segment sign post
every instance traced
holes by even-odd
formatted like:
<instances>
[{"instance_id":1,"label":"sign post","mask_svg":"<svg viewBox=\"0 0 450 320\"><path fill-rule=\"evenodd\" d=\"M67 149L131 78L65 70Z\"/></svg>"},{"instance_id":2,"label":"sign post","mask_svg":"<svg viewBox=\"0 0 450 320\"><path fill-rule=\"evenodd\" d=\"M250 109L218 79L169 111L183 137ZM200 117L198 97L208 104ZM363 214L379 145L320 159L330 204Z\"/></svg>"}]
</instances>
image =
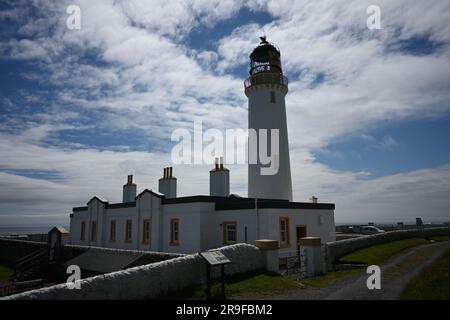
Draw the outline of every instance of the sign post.
<instances>
[{"instance_id":1,"label":"sign post","mask_svg":"<svg viewBox=\"0 0 450 320\"><path fill-rule=\"evenodd\" d=\"M225 277L224 268L225 264L230 264L231 262L222 252L218 251L209 251L205 252L199 253L202 258L206 261L206 293L208 301L211 297L211 266L220 266L221 272L221 286L222 296L225 297Z\"/></svg>"}]
</instances>

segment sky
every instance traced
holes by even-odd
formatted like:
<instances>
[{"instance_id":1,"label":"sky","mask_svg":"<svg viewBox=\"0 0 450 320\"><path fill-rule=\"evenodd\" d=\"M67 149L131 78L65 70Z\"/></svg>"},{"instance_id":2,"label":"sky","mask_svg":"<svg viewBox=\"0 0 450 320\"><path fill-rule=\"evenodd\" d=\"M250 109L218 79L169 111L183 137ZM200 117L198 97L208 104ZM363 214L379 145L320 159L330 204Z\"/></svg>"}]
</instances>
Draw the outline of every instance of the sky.
<instances>
[{"instance_id":1,"label":"sky","mask_svg":"<svg viewBox=\"0 0 450 320\"><path fill-rule=\"evenodd\" d=\"M5 0L0 2L0 226L68 224L71 207L84 205L95 194L113 203L121 201L122 186L128 174L133 174L139 192L147 188L156 190L164 166L173 166L178 182L178 196L208 194L210 165L172 165L170 154L175 144L170 138L173 131L179 128L193 129L193 121L202 121L204 129L247 128L247 101L242 85L248 74L249 55L263 34L280 48L283 70L290 83L286 99L294 200L305 201L314 194L322 202L336 203L335 219L337 223L370 221L394 223L422 217L425 222L450 221L450 8L448 0L376 0L269 1L209 0L187 1L102 0L90 1ZM245 165L230 165L232 193L247 196L247 169ZM368 30L366 23L368 5L377 4L381 11L381 29ZM67 29L68 5L78 5L81 10L81 29Z\"/></svg>"}]
</instances>

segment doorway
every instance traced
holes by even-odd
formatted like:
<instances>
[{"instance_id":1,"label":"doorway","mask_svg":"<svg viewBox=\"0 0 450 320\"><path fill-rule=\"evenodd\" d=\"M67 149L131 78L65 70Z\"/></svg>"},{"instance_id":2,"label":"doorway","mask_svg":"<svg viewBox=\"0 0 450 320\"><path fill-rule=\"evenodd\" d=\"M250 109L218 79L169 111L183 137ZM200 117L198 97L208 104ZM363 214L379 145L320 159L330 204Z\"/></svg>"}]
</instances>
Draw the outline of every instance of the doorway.
<instances>
[{"instance_id":1,"label":"doorway","mask_svg":"<svg viewBox=\"0 0 450 320\"><path fill-rule=\"evenodd\" d=\"M297 254L300 258L300 238L307 237L307 229L306 225L297 225L296 228L296 240L297 250Z\"/></svg>"}]
</instances>

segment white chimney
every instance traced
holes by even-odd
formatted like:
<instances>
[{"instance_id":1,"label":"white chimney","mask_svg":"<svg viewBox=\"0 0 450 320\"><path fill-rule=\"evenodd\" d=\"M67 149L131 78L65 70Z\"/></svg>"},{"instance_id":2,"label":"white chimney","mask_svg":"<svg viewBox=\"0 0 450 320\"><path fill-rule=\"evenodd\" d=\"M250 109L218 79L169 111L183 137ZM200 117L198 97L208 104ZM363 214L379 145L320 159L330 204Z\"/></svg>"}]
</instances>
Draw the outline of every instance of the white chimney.
<instances>
[{"instance_id":1,"label":"white chimney","mask_svg":"<svg viewBox=\"0 0 450 320\"><path fill-rule=\"evenodd\" d=\"M314 196L313 196L309 198L310 202L316 204L318 203L318 198Z\"/></svg>"},{"instance_id":2,"label":"white chimney","mask_svg":"<svg viewBox=\"0 0 450 320\"><path fill-rule=\"evenodd\" d=\"M228 197L230 194L230 183L229 170L223 167L223 157L214 159L216 160L214 169L210 170L210 196L217 196Z\"/></svg>"},{"instance_id":3,"label":"white chimney","mask_svg":"<svg viewBox=\"0 0 450 320\"><path fill-rule=\"evenodd\" d=\"M136 184L133 183L133 175L128 175L127 180L127 185L126 183L123 187L123 202L134 202L135 200L137 187Z\"/></svg>"},{"instance_id":4,"label":"white chimney","mask_svg":"<svg viewBox=\"0 0 450 320\"><path fill-rule=\"evenodd\" d=\"M166 167L168 168L164 168L164 170L163 177L159 179L159 192L165 195L166 198L176 198L177 190L177 180L172 174L172 167Z\"/></svg>"}]
</instances>

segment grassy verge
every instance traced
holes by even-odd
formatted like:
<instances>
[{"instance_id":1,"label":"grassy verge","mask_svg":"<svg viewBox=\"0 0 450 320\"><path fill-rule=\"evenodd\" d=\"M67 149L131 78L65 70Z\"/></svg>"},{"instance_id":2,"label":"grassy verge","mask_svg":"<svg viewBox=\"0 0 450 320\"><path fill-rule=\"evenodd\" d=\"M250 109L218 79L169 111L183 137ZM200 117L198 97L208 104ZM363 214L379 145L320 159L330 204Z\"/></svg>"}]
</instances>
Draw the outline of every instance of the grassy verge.
<instances>
[{"instance_id":1,"label":"grassy verge","mask_svg":"<svg viewBox=\"0 0 450 320\"><path fill-rule=\"evenodd\" d=\"M402 299L413 300L450 300L450 249L444 255L437 260L430 266L424 269L419 276L409 283L402 295Z\"/></svg>"},{"instance_id":2,"label":"grassy verge","mask_svg":"<svg viewBox=\"0 0 450 320\"><path fill-rule=\"evenodd\" d=\"M383 278L390 278L395 277L408 272L416 265L421 262L426 260L426 259L430 258L437 249L436 247L426 247L418 250L414 253L407 257L402 261L396 265L388 269L383 272Z\"/></svg>"},{"instance_id":3,"label":"grassy verge","mask_svg":"<svg viewBox=\"0 0 450 320\"><path fill-rule=\"evenodd\" d=\"M247 298L261 298L278 294L291 290L300 289L304 287L299 281L273 273L263 273L259 274L251 273L232 277L227 279L226 287L226 296L244 296ZM201 285L187 290L182 294L181 298L190 299L206 299L206 285ZM219 282L213 282L211 289L211 294L213 299L218 299L222 298L221 293L221 287ZM174 297L165 297L169 299Z\"/></svg>"},{"instance_id":4,"label":"grassy verge","mask_svg":"<svg viewBox=\"0 0 450 320\"><path fill-rule=\"evenodd\" d=\"M420 245L429 243L429 241L425 239L419 238L409 238L411 239L398 240L383 244L377 245L362 249L356 251L350 254L341 257L339 261L342 263L364 263L370 265L379 265L381 264L391 257L409 248Z\"/></svg>"},{"instance_id":5,"label":"grassy verge","mask_svg":"<svg viewBox=\"0 0 450 320\"><path fill-rule=\"evenodd\" d=\"M1 265L0 266L0 282L8 282L10 278L13 274L14 271L13 270Z\"/></svg>"},{"instance_id":6,"label":"grassy verge","mask_svg":"<svg viewBox=\"0 0 450 320\"><path fill-rule=\"evenodd\" d=\"M355 275L364 273L364 270L360 268L357 269L343 270L340 271L330 272L322 276L314 277L301 280L301 284L307 286L320 287L332 284L337 281L347 277Z\"/></svg>"},{"instance_id":7,"label":"grassy verge","mask_svg":"<svg viewBox=\"0 0 450 320\"><path fill-rule=\"evenodd\" d=\"M437 236L429 238L430 240L437 241L450 241L450 236Z\"/></svg>"},{"instance_id":8,"label":"grassy verge","mask_svg":"<svg viewBox=\"0 0 450 320\"><path fill-rule=\"evenodd\" d=\"M255 299L262 298L284 293L293 290L304 289L311 286L316 287L326 286L346 277L365 272L361 269L346 270L327 273L326 275L305 279L300 281L287 277L272 273L252 274L246 274L233 277L227 281L226 288L226 297L243 297L247 299ZM181 294L181 298L188 299L206 299L206 286L202 285L187 290ZM214 282L211 289L212 299L222 299L220 283ZM164 297L169 299L176 298L180 298L180 294L178 297Z\"/></svg>"}]
</instances>

